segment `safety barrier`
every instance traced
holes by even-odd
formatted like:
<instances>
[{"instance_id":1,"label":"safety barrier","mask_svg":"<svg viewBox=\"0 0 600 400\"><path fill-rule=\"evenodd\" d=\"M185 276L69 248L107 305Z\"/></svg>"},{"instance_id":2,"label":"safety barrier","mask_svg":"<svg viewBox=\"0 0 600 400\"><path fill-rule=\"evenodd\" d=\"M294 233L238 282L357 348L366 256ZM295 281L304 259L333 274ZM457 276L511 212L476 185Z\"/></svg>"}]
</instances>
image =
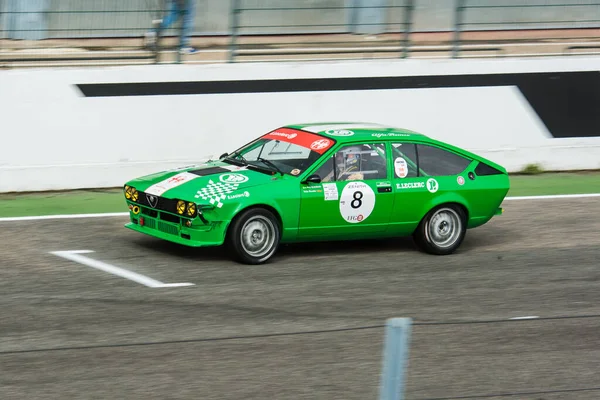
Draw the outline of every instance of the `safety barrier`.
<instances>
[{"instance_id":1,"label":"safety barrier","mask_svg":"<svg viewBox=\"0 0 600 400\"><path fill-rule=\"evenodd\" d=\"M0 5L0 67L119 64L248 62L253 61L407 58L488 57L502 57L559 54L596 54L600 52L600 0L553 0L542 3L532 0L518 4L502 0L493 1L459 0L451 6L424 0L332 0L307 3L299 0L274 0L259 2L248 0L188 0L179 2L193 5L191 19L192 45L198 48L197 52L183 55L178 51L179 37L183 29L183 19L179 19L170 27L158 32L158 41L146 40L152 32L156 33L161 21L170 18L173 0L133 0L125 2L119 0L64 2L52 0L1 0Z\"/></svg>"},{"instance_id":2,"label":"safety barrier","mask_svg":"<svg viewBox=\"0 0 600 400\"><path fill-rule=\"evenodd\" d=\"M48 190L118 186L133 177L193 163L231 151L271 129L291 123L333 121L374 122L413 130L472 151L499 163L513 173L530 164L538 164L546 170L600 169L600 124L597 111L600 106L600 96L588 90L597 85L600 57L563 57L550 59L470 60L402 60L307 63L244 63L199 66L183 65L137 66L103 68L12 70L0 72L0 109L2 113L3 144L0 148L0 192Z\"/></svg>"}]
</instances>

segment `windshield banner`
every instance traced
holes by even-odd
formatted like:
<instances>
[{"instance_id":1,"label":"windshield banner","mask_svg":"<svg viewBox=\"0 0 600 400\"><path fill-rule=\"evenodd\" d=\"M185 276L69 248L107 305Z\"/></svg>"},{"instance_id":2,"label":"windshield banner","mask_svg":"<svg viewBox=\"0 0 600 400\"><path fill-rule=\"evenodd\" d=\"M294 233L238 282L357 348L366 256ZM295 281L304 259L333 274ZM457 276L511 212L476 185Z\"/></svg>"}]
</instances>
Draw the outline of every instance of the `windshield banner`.
<instances>
[{"instance_id":1,"label":"windshield banner","mask_svg":"<svg viewBox=\"0 0 600 400\"><path fill-rule=\"evenodd\" d=\"M334 140L304 131L287 128L280 128L263 136L263 138L283 141L286 142L291 143L308 148L320 154L322 154L330 148L335 142Z\"/></svg>"}]
</instances>

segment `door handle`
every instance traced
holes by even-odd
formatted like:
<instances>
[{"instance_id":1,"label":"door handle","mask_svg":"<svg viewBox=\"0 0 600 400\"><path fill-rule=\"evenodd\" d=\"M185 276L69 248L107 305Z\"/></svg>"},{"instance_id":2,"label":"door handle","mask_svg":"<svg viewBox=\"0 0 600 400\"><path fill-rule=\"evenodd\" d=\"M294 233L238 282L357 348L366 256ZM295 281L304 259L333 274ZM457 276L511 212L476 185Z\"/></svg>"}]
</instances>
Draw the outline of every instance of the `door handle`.
<instances>
[{"instance_id":1,"label":"door handle","mask_svg":"<svg viewBox=\"0 0 600 400\"><path fill-rule=\"evenodd\" d=\"M379 193L383 193L392 192L392 187L390 186L381 186L377 188L377 190Z\"/></svg>"}]
</instances>

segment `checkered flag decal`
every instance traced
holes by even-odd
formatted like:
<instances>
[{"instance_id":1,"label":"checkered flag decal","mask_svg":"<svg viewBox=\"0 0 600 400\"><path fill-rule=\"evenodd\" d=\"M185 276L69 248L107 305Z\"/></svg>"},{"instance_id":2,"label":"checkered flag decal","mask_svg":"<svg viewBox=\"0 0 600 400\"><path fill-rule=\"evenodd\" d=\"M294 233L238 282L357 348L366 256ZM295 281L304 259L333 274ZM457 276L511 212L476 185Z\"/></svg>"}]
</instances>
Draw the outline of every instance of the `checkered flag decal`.
<instances>
[{"instance_id":1,"label":"checkered flag decal","mask_svg":"<svg viewBox=\"0 0 600 400\"><path fill-rule=\"evenodd\" d=\"M200 190L197 191L195 198L200 198L204 200L209 200L211 204L215 204L220 209L223 205L222 201L226 198L227 194L237 190L239 184L231 183L224 183L218 182L216 183L211 180L210 179L208 185Z\"/></svg>"}]
</instances>

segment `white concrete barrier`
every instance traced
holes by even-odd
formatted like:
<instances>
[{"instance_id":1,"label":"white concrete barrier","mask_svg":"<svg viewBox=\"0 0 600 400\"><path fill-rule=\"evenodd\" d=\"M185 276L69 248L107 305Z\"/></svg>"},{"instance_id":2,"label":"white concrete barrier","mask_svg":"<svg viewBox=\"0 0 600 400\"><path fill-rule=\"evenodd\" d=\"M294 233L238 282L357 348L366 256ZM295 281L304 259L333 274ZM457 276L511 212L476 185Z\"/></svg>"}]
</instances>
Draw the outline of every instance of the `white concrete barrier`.
<instances>
[{"instance_id":1,"label":"white concrete barrier","mask_svg":"<svg viewBox=\"0 0 600 400\"><path fill-rule=\"evenodd\" d=\"M0 192L51 190L119 186L129 178L192 162L233 150L266 131L285 124L319 121L349 121L376 122L411 129L476 152L515 171L532 162L550 170L591 169L600 168L600 94L595 91L599 86L600 57L573 56L560 58L465 60L400 60L305 63L277 63L145 66L63 69L25 69L0 71Z\"/></svg>"}]
</instances>

